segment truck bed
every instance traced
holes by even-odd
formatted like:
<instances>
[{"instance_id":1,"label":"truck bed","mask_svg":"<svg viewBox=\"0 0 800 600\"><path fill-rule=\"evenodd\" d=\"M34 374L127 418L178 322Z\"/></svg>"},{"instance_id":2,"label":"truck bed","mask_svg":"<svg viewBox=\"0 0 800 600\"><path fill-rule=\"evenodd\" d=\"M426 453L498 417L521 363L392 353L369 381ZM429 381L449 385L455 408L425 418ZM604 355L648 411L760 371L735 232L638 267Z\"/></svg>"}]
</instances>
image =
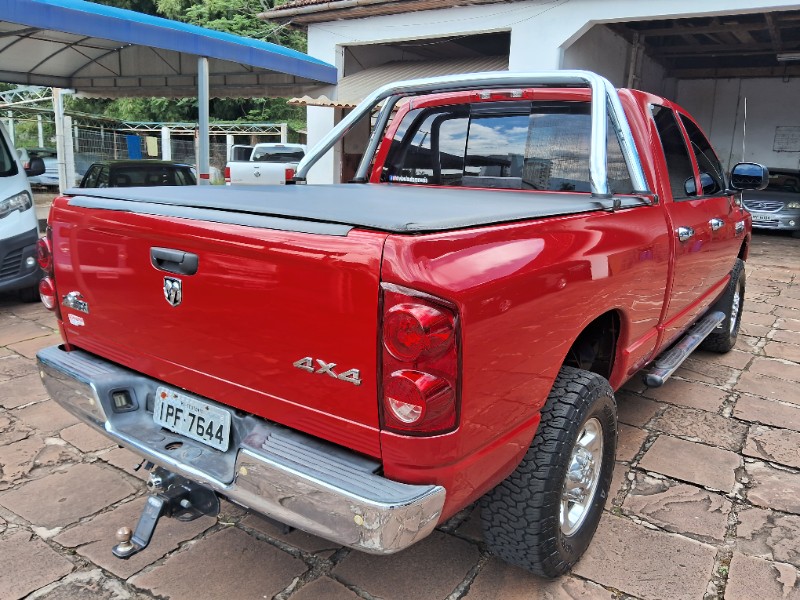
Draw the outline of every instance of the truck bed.
<instances>
[{"instance_id":1,"label":"truck bed","mask_svg":"<svg viewBox=\"0 0 800 600\"><path fill-rule=\"evenodd\" d=\"M456 188L432 188L391 184L341 184L324 186L302 185L262 188L250 186L210 186L163 188L74 189L67 192L72 206L197 219L284 230L345 236L350 227L356 227L395 233L427 233L554 216L582 213L610 208L611 200L599 201L588 194ZM619 197L621 209L641 205L642 201L635 197Z\"/></svg>"}]
</instances>

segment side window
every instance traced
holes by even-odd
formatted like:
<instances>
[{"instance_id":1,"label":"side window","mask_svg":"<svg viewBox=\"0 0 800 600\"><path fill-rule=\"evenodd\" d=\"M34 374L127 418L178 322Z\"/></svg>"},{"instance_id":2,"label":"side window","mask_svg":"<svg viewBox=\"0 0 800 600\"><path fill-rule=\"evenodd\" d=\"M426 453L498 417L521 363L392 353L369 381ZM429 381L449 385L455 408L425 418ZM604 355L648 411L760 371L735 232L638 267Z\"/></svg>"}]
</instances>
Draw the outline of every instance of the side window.
<instances>
[{"instance_id":1,"label":"side window","mask_svg":"<svg viewBox=\"0 0 800 600\"><path fill-rule=\"evenodd\" d=\"M683 136L673 111L665 107L653 105L651 110L665 155L672 194L674 201L697 196L693 168Z\"/></svg>"},{"instance_id":2,"label":"side window","mask_svg":"<svg viewBox=\"0 0 800 600\"><path fill-rule=\"evenodd\" d=\"M81 186L85 188L93 188L98 187L97 182L98 177L100 172L100 165L93 165L86 174Z\"/></svg>"},{"instance_id":3,"label":"side window","mask_svg":"<svg viewBox=\"0 0 800 600\"><path fill-rule=\"evenodd\" d=\"M5 141L4 137L0 133L0 177L4 177L16 175L18 171L17 163Z\"/></svg>"},{"instance_id":4,"label":"side window","mask_svg":"<svg viewBox=\"0 0 800 600\"><path fill-rule=\"evenodd\" d=\"M725 190L725 184L722 166L711 145L703 133L695 123L684 115L680 115L683 124L688 134L691 147L696 159L699 169L703 195L717 194Z\"/></svg>"},{"instance_id":5,"label":"side window","mask_svg":"<svg viewBox=\"0 0 800 600\"><path fill-rule=\"evenodd\" d=\"M108 166L103 166L101 169L97 179L97 188L103 188L108 187L109 183L109 170Z\"/></svg>"}]
</instances>

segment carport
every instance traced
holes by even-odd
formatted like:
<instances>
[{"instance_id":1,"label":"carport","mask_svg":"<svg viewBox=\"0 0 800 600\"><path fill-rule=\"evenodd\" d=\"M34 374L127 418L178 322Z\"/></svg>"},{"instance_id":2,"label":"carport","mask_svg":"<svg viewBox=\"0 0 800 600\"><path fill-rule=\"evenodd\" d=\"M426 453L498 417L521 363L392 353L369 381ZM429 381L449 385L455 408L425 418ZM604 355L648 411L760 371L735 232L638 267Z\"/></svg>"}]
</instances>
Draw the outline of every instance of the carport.
<instances>
[{"instance_id":1,"label":"carport","mask_svg":"<svg viewBox=\"0 0 800 600\"><path fill-rule=\"evenodd\" d=\"M270 43L228 34L153 16L78 0L0 0L0 81L75 90L90 96L113 98L132 96L198 97L199 105L199 138L198 173L200 182L209 183L209 97L288 97L300 94L312 86L336 81L336 68L302 53ZM55 107L60 170L63 185L66 178L63 147L63 103L56 93Z\"/></svg>"}]
</instances>

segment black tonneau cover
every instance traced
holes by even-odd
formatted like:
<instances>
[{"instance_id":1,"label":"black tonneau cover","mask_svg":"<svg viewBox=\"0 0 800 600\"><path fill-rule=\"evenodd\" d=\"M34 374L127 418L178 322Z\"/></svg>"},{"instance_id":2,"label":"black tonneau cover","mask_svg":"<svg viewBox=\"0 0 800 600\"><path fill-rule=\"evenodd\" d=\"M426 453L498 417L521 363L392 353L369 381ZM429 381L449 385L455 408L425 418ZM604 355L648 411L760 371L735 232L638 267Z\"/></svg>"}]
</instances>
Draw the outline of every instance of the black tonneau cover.
<instances>
[{"instance_id":1,"label":"black tonneau cover","mask_svg":"<svg viewBox=\"0 0 800 600\"><path fill-rule=\"evenodd\" d=\"M436 232L477 226L608 209L614 205L612 200L596 200L588 194L430 187L390 184L339 184L334 185L238 186L206 186L76 189L68 190L70 205L226 222L236 222L246 225L271 227L270 223L283 223L278 229L292 229L314 233L336 233L312 224L335 224L340 235L350 228L357 227L397 233ZM618 197L618 209L643 205L642 199L634 197ZM251 220L244 218L230 219L230 213L252 216ZM298 227L286 225L298 221L307 223ZM192 209L202 209L197 215Z\"/></svg>"}]
</instances>

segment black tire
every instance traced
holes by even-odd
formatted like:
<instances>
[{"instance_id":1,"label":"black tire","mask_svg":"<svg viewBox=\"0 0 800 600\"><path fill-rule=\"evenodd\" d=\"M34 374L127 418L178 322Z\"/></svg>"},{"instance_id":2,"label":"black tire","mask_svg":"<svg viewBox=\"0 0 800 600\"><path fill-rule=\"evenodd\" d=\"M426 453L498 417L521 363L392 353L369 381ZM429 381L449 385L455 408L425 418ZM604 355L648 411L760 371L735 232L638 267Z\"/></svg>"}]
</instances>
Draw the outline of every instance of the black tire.
<instances>
[{"instance_id":1,"label":"black tire","mask_svg":"<svg viewBox=\"0 0 800 600\"><path fill-rule=\"evenodd\" d=\"M720 325L701 343L700 348L704 350L720 353L725 353L733 349L736 343L741 323L741 317L744 305L745 289L745 275L744 262L737 258L731 273L731 279L723 294L709 310L714 311L723 311L726 316Z\"/></svg>"},{"instance_id":2,"label":"black tire","mask_svg":"<svg viewBox=\"0 0 800 600\"><path fill-rule=\"evenodd\" d=\"M613 392L606 379L596 374L564 365L560 371L542 411L541 421L530 447L515 471L481 500L481 519L485 540L490 551L501 559L543 577L553 578L563 574L583 555L595 532L607 498L613 472L617 435L616 403ZM590 426L599 425L602 448L596 453L601 459L600 464L592 469L596 483L593 493L586 496L581 520L572 526L561 523L562 503L565 499L568 467L578 465L573 459L579 436Z\"/></svg>"},{"instance_id":3,"label":"black tire","mask_svg":"<svg viewBox=\"0 0 800 600\"><path fill-rule=\"evenodd\" d=\"M19 298L22 302L31 303L35 302L40 301L39 289L38 284L33 286L28 287L18 290L17 294Z\"/></svg>"}]
</instances>

